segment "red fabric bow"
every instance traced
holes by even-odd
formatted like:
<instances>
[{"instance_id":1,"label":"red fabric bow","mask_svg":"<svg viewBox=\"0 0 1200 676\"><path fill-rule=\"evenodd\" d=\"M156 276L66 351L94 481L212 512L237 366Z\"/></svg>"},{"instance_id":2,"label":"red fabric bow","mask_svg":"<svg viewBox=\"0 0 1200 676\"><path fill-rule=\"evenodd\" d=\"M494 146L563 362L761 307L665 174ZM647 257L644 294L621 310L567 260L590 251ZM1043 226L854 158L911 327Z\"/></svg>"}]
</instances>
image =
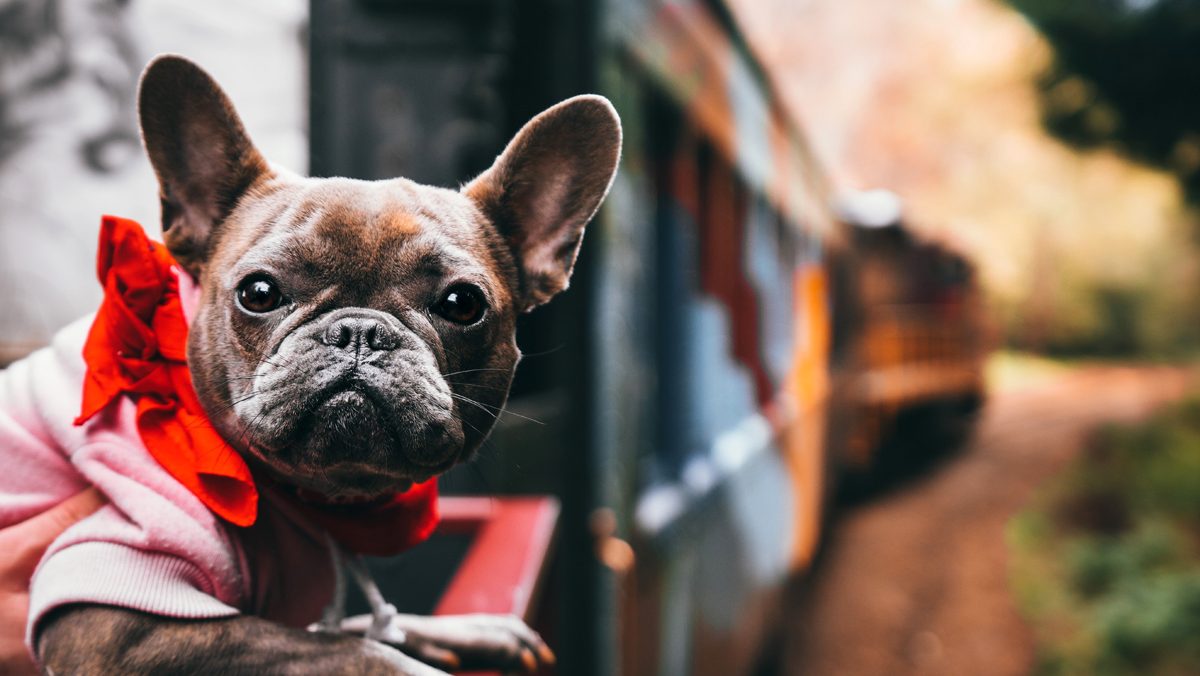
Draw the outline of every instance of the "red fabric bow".
<instances>
[{"instance_id":1,"label":"red fabric bow","mask_svg":"<svg viewBox=\"0 0 1200 676\"><path fill-rule=\"evenodd\" d=\"M241 455L231 448L210 424L194 391L186 361L187 324L170 255L164 246L149 239L137 222L105 215L102 220L98 257L98 277L106 292L82 352L87 365L81 414L74 423L81 426L123 394L136 400L138 433L151 456L218 516L237 526L252 526L257 516L259 491L251 470ZM388 498L365 505L330 505L292 499L300 509L352 552L374 555L391 555L425 540L438 522L436 478Z\"/></svg>"}]
</instances>

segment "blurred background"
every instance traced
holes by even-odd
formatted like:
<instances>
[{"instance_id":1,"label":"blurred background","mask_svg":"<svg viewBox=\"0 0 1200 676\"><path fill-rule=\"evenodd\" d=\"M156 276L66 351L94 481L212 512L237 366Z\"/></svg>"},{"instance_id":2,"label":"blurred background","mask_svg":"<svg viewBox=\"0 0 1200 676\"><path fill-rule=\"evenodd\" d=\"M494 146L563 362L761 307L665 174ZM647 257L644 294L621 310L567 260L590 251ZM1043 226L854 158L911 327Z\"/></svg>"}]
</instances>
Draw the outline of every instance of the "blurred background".
<instances>
[{"instance_id":1,"label":"blurred background","mask_svg":"<svg viewBox=\"0 0 1200 676\"><path fill-rule=\"evenodd\" d=\"M609 96L626 125L622 167L607 204L590 228L571 291L521 325L522 364L508 408L480 459L442 478L458 525L401 559L371 561L389 595L411 611L492 610L524 614L560 653L559 674L1200 674L1200 399L1193 394L1200 325L1200 5L1192 0L575 0L0 0L0 366L31 352L99 301L93 263L100 214L128 216L158 236L157 187L139 144L134 97L139 70L157 52L179 52L202 64L229 92L259 148L275 163L302 172L373 179L397 176L453 187L484 169L524 121L556 100L587 91Z\"/></svg>"}]
</instances>

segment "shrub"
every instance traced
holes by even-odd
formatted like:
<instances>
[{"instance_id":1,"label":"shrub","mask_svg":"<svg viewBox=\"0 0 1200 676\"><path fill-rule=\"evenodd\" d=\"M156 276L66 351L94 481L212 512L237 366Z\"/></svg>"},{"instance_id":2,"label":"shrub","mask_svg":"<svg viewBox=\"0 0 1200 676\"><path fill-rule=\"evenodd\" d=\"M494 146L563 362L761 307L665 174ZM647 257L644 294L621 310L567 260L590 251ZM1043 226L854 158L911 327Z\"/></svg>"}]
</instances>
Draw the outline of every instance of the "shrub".
<instances>
[{"instance_id":1,"label":"shrub","mask_svg":"<svg viewBox=\"0 0 1200 676\"><path fill-rule=\"evenodd\" d=\"M1038 672L1044 674L1200 674L1200 399L1194 398L1138 427L1110 427L1097 433L1078 463L1041 492L1030 508L1015 518L1007 531L1013 553L1011 575L1018 603L1038 639Z\"/></svg>"}]
</instances>

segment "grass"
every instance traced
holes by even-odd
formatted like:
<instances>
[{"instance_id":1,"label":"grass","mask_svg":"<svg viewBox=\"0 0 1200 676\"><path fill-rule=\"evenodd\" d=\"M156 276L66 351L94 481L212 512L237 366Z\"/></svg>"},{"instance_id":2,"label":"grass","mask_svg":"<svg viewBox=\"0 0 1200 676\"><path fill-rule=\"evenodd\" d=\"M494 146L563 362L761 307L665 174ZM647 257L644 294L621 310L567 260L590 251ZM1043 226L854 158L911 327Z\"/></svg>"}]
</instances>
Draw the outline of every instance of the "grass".
<instances>
[{"instance_id":1,"label":"grass","mask_svg":"<svg viewBox=\"0 0 1200 676\"><path fill-rule=\"evenodd\" d=\"M1030 353L1007 350L1000 350L991 354L987 360L985 374L989 391L1008 391L1027 388L1049 382L1070 368L1062 362Z\"/></svg>"},{"instance_id":2,"label":"grass","mask_svg":"<svg viewBox=\"0 0 1200 676\"><path fill-rule=\"evenodd\" d=\"M1011 553L1011 580L1017 603L1035 633L1038 651L1037 673L1047 676L1154 674L1169 676L1200 673L1200 398L1192 398L1139 426L1105 428L1093 437L1080 461L1041 492L1030 507L1011 521L1007 532Z\"/></svg>"}]
</instances>

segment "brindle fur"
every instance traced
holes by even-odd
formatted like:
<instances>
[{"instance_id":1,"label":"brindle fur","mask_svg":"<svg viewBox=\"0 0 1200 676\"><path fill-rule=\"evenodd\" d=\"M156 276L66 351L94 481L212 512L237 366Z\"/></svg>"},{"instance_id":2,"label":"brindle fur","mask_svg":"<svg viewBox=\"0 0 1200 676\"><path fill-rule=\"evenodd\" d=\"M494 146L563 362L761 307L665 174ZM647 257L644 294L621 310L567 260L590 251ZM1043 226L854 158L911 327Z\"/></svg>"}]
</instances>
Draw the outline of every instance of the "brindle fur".
<instances>
[{"instance_id":1,"label":"brindle fur","mask_svg":"<svg viewBox=\"0 0 1200 676\"><path fill-rule=\"evenodd\" d=\"M424 665L390 647L347 634L313 633L291 629L251 616L217 620L174 620L123 609L98 606L69 606L53 616L41 635L41 657L45 673L57 675L153 674L157 676L217 674L228 676L275 674L294 676L351 674L368 676L402 674L429 676L443 673Z\"/></svg>"},{"instance_id":2,"label":"brindle fur","mask_svg":"<svg viewBox=\"0 0 1200 676\"><path fill-rule=\"evenodd\" d=\"M524 127L492 167L459 191L423 186L401 178L378 182L300 177L270 166L253 146L229 100L209 76L186 59L167 55L152 62L142 77L139 100L143 139L160 183L164 239L175 258L198 280L202 293L189 338L189 368L201 401L217 429L250 462L287 483L339 498L382 495L435 475L475 454L504 404L519 354L515 340L515 318L566 288L582 236L612 181L620 151L620 125L610 105L601 97L578 97L549 109ZM101 606L74 606L43 623L38 651L51 673L430 673L399 652L357 638L328 636L289 629L253 617L200 621L175 620ZM540 639L510 618L471 618L455 626L406 617L426 648L414 652L450 667L465 657L503 668L531 669L551 658ZM477 325L457 326L430 310L451 284L467 281L481 289L488 309ZM253 272L270 274L291 300L283 309L258 315L239 309L234 300L239 283ZM325 338L343 325L353 327L355 339L338 347Z\"/></svg>"}]
</instances>

